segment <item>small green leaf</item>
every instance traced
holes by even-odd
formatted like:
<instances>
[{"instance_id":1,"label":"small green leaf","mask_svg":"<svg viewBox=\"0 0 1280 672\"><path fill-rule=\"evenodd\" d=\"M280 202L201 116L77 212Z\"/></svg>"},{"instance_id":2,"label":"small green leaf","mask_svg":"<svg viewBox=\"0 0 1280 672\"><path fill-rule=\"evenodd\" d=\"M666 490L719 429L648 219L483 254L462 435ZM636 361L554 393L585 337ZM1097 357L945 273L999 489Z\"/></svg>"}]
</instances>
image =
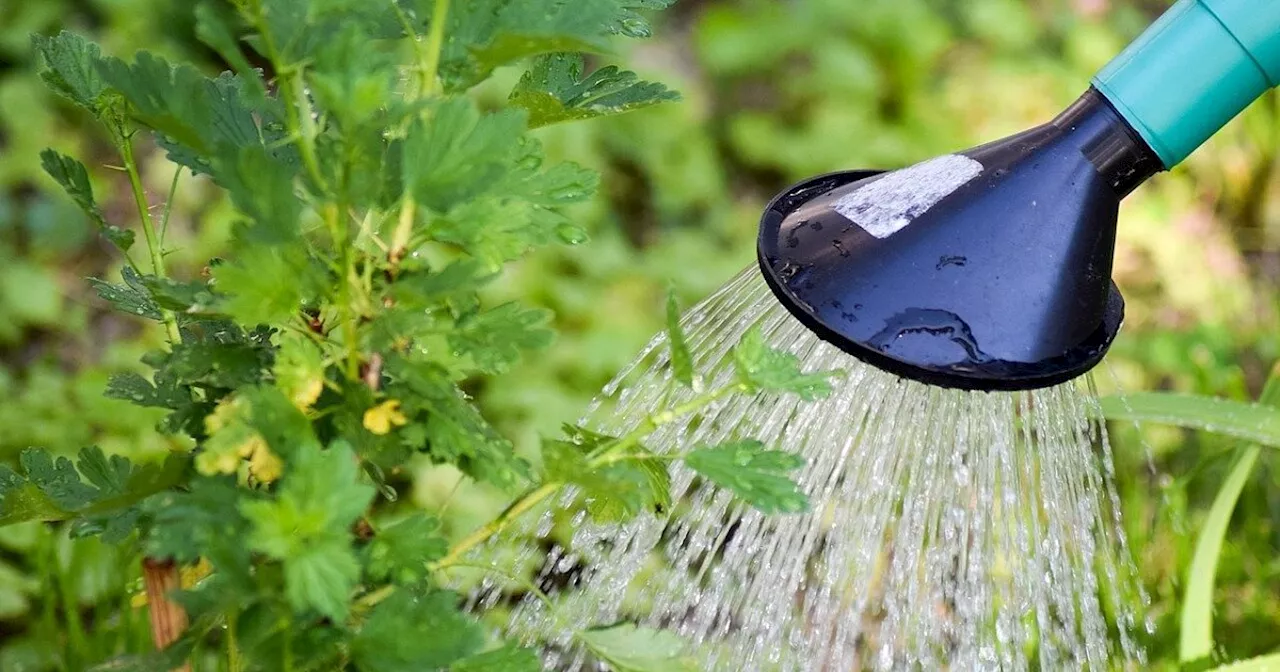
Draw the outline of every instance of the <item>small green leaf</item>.
<instances>
[{"instance_id":1,"label":"small green leaf","mask_svg":"<svg viewBox=\"0 0 1280 672\"><path fill-rule=\"evenodd\" d=\"M510 96L510 103L529 111L529 127L534 128L566 121L573 121L618 114L666 102L679 100L679 95L658 83L643 81L633 72L621 70L614 66L601 68L584 77L584 59L580 53L557 53L539 57L521 79Z\"/></svg>"},{"instance_id":2,"label":"small green leaf","mask_svg":"<svg viewBox=\"0 0 1280 672\"><path fill-rule=\"evenodd\" d=\"M300 248L282 246L244 244L239 247L236 261L217 265L213 270L214 284L221 299L218 308L244 324L276 324L287 321L298 314L304 299L319 293L323 278L310 264Z\"/></svg>"},{"instance_id":3,"label":"small green leaf","mask_svg":"<svg viewBox=\"0 0 1280 672\"><path fill-rule=\"evenodd\" d=\"M141 281L147 289L153 301L162 308L185 312L202 312L214 302L214 297L207 283L200 281L181 281L149 275L141 276Z\"/></svg>"},{"instance_id":4,"label":"small green leaf","mask_svg":"<svg viewBox=\"0 0 1280 672\"><path fill-rule=\"evenodd\" d=\"M107 87L98 70L103 60L98 46L78 35L64 31L53 37L35 35L32 39L34 49L43 56L48 69L41 72L41 77L51 89L82 107L97 115L100 111L101 97Z\"/></svg>"},{"instance_id":5,"label":"small green leaf","mask_svg":"<svg viewBox=\"0 0 1280 672\"><path fill-rule=\"evenodd\" d=\"M680 313L674 293L669 291L666 304L667 320L667 335L673 374L677 381L691 388L695 383L692 357L683 332L680 326Z\"/></svg>"},{"instance_id":6,"label":"small green leaf","mask_svg":"<svg viewBox=\"0 0 1280 672\"><path fill-rule=\"evenodd\" d=\"M1105 397L1100 400L1103 414L1108 420L1127 420L1171 425L1239 438L1272 447L1280 447L1280 410L1256 404L1219 398L1158 392L1147 392L1118 396Z\"/></svg>"},{"instance_id":7,"label":"small green leaf","mask_svg":"<svg viewBox=\"0 0 1280 672\"><path fill-rule=\"evenodd\" d=\"M554 331L545 326L551 319L551 311L535 308L525 308L515 301L488 310L467 315L458 320L455 328L448 336L450 344L460 355L469 356L481 373L496 374L502 373L519 360L523 351L545 348L554 339Z\"/></svg>"},{"instance_id":8,"label":"small green leaf","mask_svg":"<svg viewBox=\"0 0 1280 672\"><path fill-rule=\"evenodd\" d=\"M389 395L402 401L404 414L415 421L414 425L404 428L406 445L416 450L426 450L435 461L454 464L472 477L503 487L510 487L528 480L528 465L516 455L510 442L488 423L457 387L439 367L394 356L388 358L384 370L391 379L387 389Z\"/></svg>"},{"instance_id":9,"label":"small green leaf","mask_svg":"<svg viewBox=\"0 0 1280 672\"><path fill-rule=\"evenodd\" d=\"M458 597L453 593L417 585L399 588L393 595L375 607L351 643L352 658L360 672L418 672L446 667L476 652L484 644L484 633L479 624L458 609Z\"/></svg>"},{"instance_id":10,"label":"small green leaf","mask_svg":"<svg viewBox=\"0 0 1280 672\"><path fill-rule=\"evenodd\" d=\"M720 486L728 489L752 506L765 513L793 513L808 510L808 500L795 483L785 475L805 465L802 457L782 451L766 450L761 442L754 440L743 440L694 450L685 457L685 463L696 472Z\"/></svg>"},{"instance_id":11,"label":"small green leaf","mask_svg":"<svg viewBox=\"0 0 1280 672\"><path fill-rule=\"evenodd\" d=\"M142 407L154 407L175 410L186 406L191 400L189 392L169 381L162 381L157 385L134 371L111 375L104 396L129 402Z\"/></svg>"},{"instance_id":12,"label":"small green leaf","mask_svg":"<svg viewBox=\"0 0 1280 672\"><path fill-rule=\"evenodd\" d=\"M630 454L598 466L593 466L587 454L596 448L593 443L551 440L544 441L542 452L546 481L572 483L579 486L589 501L586 509L597 522L619 522L629 519L644 510L662 510L670 505L670 482L666 464L643 448L633 448Z\"/></svg>"},{"instance_id":13,"label":"small green leaf","mask_svg":"<svg viewBox=\"0 0 1280 672\"><path fill-rule=\"evenodd\" d=\"M537 653L532 649L509 645L503 647L467 657L452 664L449 668L449 672L540 672L543 668Z\"/></svg>"},{"instance_id":14,"label":"small green leaf","mask_svg":"<svg viewBox=\"0 0 1280 672\"><path fill-rule=\"evenodd\" d=\"M87 280L100 297L110 303L120 312L139 316L159 322L162 318L160 307L152 298L138 274L131 267L124 267L121 272L126 284L119 285L95 278Z\"/></svg>"},{"instance_id":15,"label":"small green leaf","mask_svg":"<svg viewBox=\"0 0 1280 672\"><path fill-rule=\"evenodd\" d=\"M104 237L121 251L126 252L134 243L135 235L133 231L125 230L107 223L94 197L85 166L77 160L50 149L41 152L42 166L46 173L61 185L66 192L100 231Z\"/></svg>"},{"instance_id":16,"label":"small green leaf","mask_svg":"<svg viewBox=\"0 0 1280 672\"><path fill-rule=\"evenodd\" d=\"M117 58L102 59L97 66L102 78L128 101L131 116L139 123L158 132L167 140L208 159L236 149L263 145L252 109L244 103L241 92L243 82L229 75L210 80L189 64L174 66L161 57L146 51L140 51L132 64ZM209 172L209 165L187 161L191 156L184 152L171 152L171 157L197 172ZM256 178L271 179L270 173L259 173Z\"/></svg>"},{"instance_id":17,"label":"small green leaf","mask_svg":"<svg viewBox=\"0 0 1280 672\"><path fill-rule=\"evenodd\" d=\"M806 374L801 371L801 363L795 355L768 347L760 327L756 324L745 334L734 351L734 361L740 381L753 391L766 391L798 394L805 402L824 398L831 393L829 378L840 373L833 371Z\"/></svg>"},{"instance_id":18,"label":"small green leaf","mask_svg":"<svg viewBox=\"0 0 1280 672\"><path fill-rule=\"evenodd\" d=\"M399 583L414 583L427 577L427 564L445 556L449 545L441 535L440 521L433 516L423 513L417 513L410 517L381 529L366 550L366 569L376 579L390 578Z\"/></svg>"},{"instance_id":19,"label":"small green leaf","mask_svg":"<svg viewBox=\"0 0 1280 672\"><path fill-rule=\"evenodd\" d=\"M618 672L694 672L700 668L689 654L691 646L677 635L668 631L642 627L627 623L607 627L590 629L578 633L577 637L597 657Z\"/></svg>"}]
</instances>

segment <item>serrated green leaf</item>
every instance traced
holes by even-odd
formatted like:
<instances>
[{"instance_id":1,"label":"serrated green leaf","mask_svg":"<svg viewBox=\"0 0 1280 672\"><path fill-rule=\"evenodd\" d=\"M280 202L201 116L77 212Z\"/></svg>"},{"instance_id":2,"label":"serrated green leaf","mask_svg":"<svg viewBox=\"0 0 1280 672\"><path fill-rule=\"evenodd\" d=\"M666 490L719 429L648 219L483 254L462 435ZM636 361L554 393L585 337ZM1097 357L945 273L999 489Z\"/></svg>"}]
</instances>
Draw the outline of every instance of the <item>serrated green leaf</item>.
<instances>
[{"instance_id":1,"label":"serrated green leaf","mask_svg":"<svg viewBox=\"0 0 1280 672\"><path fill-rule=\"evenodd\" d=\"M757 324L745 333L733 353L735 366L740 381L753 391L763 391L795 394L807 401L825 398L832 390L828 379L840 373L832 371L807 374L802 372L801 363L795 355L771 348L767 344L760 328Z\"/></svg>"},{"instance_id":2,"label":"serrated green leaf","mask_svg":"<svg viewBox=\"0 0 1280 672\"><path fill-rule=\"evenodd\" d=\"M34 35L32 41L34 49L43 56L47 69L41 72L42 79L56 92L97 115L101 109L101 98L107 87L100 74L99 68L103 60L98 46L78 35L64 31L53 37Z\"/></svg>"},{"instance_id":3,"label":"serrated green leaf","mask_svg":"<svg viewBox=\"0 0 1280 672\"><path fill-rule=\"evenodd\" d=\"M644 510L662 510L670 505L670 487L666 464L641 448L634 449L626 458L595 466L589 460L583 444L568 441L544 440L542 451L545 481L571 483L580 487L588 500L587 511L597 522L618 522L630 519Z\"/></svg>"},{"instance_id":4,"label":"serrated green leaf","mask_svg":"<svg viewBox=\"0 0 1280 672\"><path fill-rule=\"evenodd\" d=\"M345 619L349 605L349 597L359 580L360 566L351 546L351 525L362 515L375 493L374 488L361 482L354 452L345 443L336 443L327 450L301 449L294 452L280 490L274 500L242 502L240 510L253 526L247 542L252 548L280 561L284 568L286 594L292 606L299 611L312 610L334 620Z\"/></svg>"},{"instance_id":5,"label":"serrated green leaf","mask_svg":"<svg viewBox=\"0 0 1280 672\"><path fill-rule=\"evenodd\" d=\"M518 110L505 110L490 114L482 114L468 98L451 98L433 108L429 121L421 120L409 133L404 145L403 176L405 187L419 203L439 212L447 212L454 207L489 191L511 170L521 137L526 128L525 115Z\"/></svg>"},{"instance_id":6,"label":"serrated green leaf","mask_svg":"<svg viewBox=\"0 0 1280 672\"><path fill-rule=\"evenodd\" d=\"M187 312L197 312L206 310L216 300L209 287L204 281L181 281L149 275L143 275L141 280L155 303L165 309Z\"/></svg>"},{"instance_id":7,"label":"serrated green leaf","mask_svg":"<svg viewBox=\"0 0 1280 672\"><path fill-rule=\"evenodd\" d=\"M106 58L97 65L103 80L122 94L128 102L131 115L136 121L207 160L231 150L262 145L262 139L251 108L242 100L242 83L229 73L216 79L206 77L190 65L173 66L161 57L142 50L131 64L116 58ZM184 153L171 153L171 157L194 171L208 173L211 169L207 161L191 161L192 156Z\"/></svg>"},{"instance_id":8,"label":"serrated green leaf","mask_svg":"<svg viewBox=\"0 0 1280 672\"><path fill-rule=\"evenodd\" d=\"M452 262L438 271L418 271L408 273L398 279L391 289L397 305L405 305L420 309L431 309L443 304L458 312L474 310L477 304L476 291L495 278L496 274L486 270L480 261L469 258Z\"/></svg>"},{"instance_id":9,"label":"serrated green leaf","mask_svg":"<svg viewBox=\"0 0 1280 672\"><path fill-rule=\"evenodd\" d=\"M216 331L212 338L184 338L183 342L174 345L169 353L158 354L156 359L150 362L163 372L165 379L181 383L229 389L250 385L263 380L272 365L274 352L268 337L264 334L246 337L239 329L232 331Z\"/></svg>"},{"instance_id":10,"label":"serrated green leaf","mask_svg":"<svg viewBox=\"0 0 1280 672\"><path fill-rule=\"evenodd\" d=\"M160 307L153 301L140 276L130 267L124 267L121 272L126 284L118 285L93 277L87 280L100 297L110 303L118 311L157 321L162 319Z\"/></svg>"},{"instance_id":11,"label":"serrated green leaf","mask_svg":"<svg viewBox=\"0 0 1280 672\"><path fill-rule=\"evenodd\" d=\"M609 50L609 36L619 34L634 37L649 36L649 25L634 9L661 9L670 3L663 0L470 0L453 9L447 31L450 36L442 56L441 73L447 89L451 91L465 90L487 77L495 68L532 56L557 52L599 52Z\"/></svg>"},{"instance_id":12,"label":"serrated green leaf","mask_svg":"<svg viewBox=\"0 0 1280 672\"><path fill-rule=\"evenodd\" d=\"M418 585L399 588L391 597L374 607L364 624L351 643L352 660L361 672L415 672L445 667L476 652L484 644L484 634L479 624L458 609L458 597L452 593Z\"/></svg>"},{"instance_id":13,"label":"serrated green leaf","mask_svg":"<svg viewBox=\"0 0 1280 672\"><path fill-rule=\"evenodd\" d=\"M525 74L510 95L510 103L529 112L529 127L536 128L561 122L582 120L622 113L666 102L679 100L679 95L658 83L643 81L633 72L621 70L614 66L607 66L584 76L584 59L580 53L558 53L539 57Z\"/></svg>"},{"instance_id":14,"label":"serrated green leaf","mask_svg":"<svg viewBox=\"0 0 1280 672\"><path fill-rule=\"evenodd\" d=\"M213 270L215 285L221 298L219 309L245 324L278 324L286 322L298 313L304 300L316 294L324 278L309 262L301 248L278 245L241 245L238 250L236 261L218 265Z\"/></svg>"},{"instance_id":15,"label":"serrated green leaf","mask_svg":"<svg viewBox=\"0 0 1280 672\"><path fill-rule=\"evenodd\" d=\"M106 397L130 402L138 406L164 408L174 410L184 407L191 401L189 393L172 382L161 379L157 385L134 371L118 374L113 374L109 380L105 393Z\"/></svg>"},{"instance_id":16,"label":"serrated green leaf","mask_svg":"<svg viewBox=\"0 0 1280 672\"><path fill-rule=\"evenodd\" d=\"M104 237L121 251L126 252L134 244L135 236L133 231L122 229L107 223L93 195L86 168L82 163L75 159L50 149L41 152L42 167L65 191L88 217Z\"/></svg>"},{"instance_id":17,"label":"serrated green leaf","mask_svg":"<svg viewBox=\"0 0 1280 672\"><path fill-rule=\"evenodd\" d=\"M761 442L754 440L732 442L713 447L698 448L684 457L685 464L703 477L731 491L753 507L765 513L793 513L807 510L809 501L787 474L805 465L802 457L782 451L767 450Z\"/></svg>"},{"instance_id":18,"label":"serrated green leaf","mask_svg":"<svg viewBox=\"0 0 1280 672\"><path fill-rule=\"evenodd\" d=\"M597 657L619 672L694 672L700 668L689 654L691 648L690 644L677 635L668 631L642 627L629 623L625 623L602 628L594 628L577 633L577 637Z\"/></svg>"},{"instance_id":19,"label":"serrated green leaf","mask_svg":"<svg viewBox=\"0 0 1280 672\"><path fill-rule=\"evenodd\" d=\"M445 556L448 550L448 543L441 534L440 521L433 516L423 513L419 513L380 530L366 549L366 569L373 578L380 580L389 578L398 583L414 583L427 577L427 564Z\"/></svg>"},{"instance_id":20,"label":"serrated green leaf","mask_svg":"<svg viewBox=\"0 0 1280 672\"><path fill-rule=\"evenodd\" d=\"M215 177L226 190L237 209L249 218L248 226L237 232L241 241L253 245L276 245L297 242L303 205L293 190L296 167L285 162L261 146L244 146L231 150L220 153ZM279 272L282 268L276 259L277 265L266 268Z\"/></svg>"},{"instance_id":21,"label":"serrated green leaf","mask_svg":"<svg viewBox=\"0 0 1280 672\"><path fill-rule=\"evenodd\" d=\"M249 572L251 551L245 541L250 531L249 521L238 511L242 499L253 500L257 497L236 487L235 476L227 477L197 477L192 479L185 490L166 492L148 501L146 507L152 517L151 530L143 541L149 557L169 558L186 565L205 557L220 572L241 576Z\"/></svg>"},{"instance_id":22,"label":"serrated green leaf","mask_svg":"<svg viewBox=\"0 0 1280 672\"><path fill-rule=\"evenodd\" d=\"M401 432L407 445L415 450L424 450L436 461L454 464L474 478L503 487L510 487L529 480L528 463L516 456L510 441L502 437L481 415L440 367L395 356L388 358L384 370L390 379L387 391L390 396L401 401L404 413L413 423Z\"/></svg>"},{"instance_id":23,"label":"serrated green leaf","mask_svg":"<svg viewBox=\"0 0 1280 672\"><path fill-rule=\"evenodd\" d=\"M500 648L467 657L452 664L449 668L449 672L540 672L543 668L536 651L532 649L509 645Z\"/></svg>"},{"instance_id":24,"label":"serrated green leaf","mask_svg":"<svg viewBox=\"0 0 1280 672\"><path fill-rule=\"evenodd\" d=\"M692 387L695 381L692 357L683 332L680 325L680 314L674 292L669 292L666 305L667 327L667 336L673 375L677 381L688 387Z\"/></svg>"},{"instance_id":25,"label":"serrated green leaf","mask_svg":"<svg viewBox=\"0 0 1280 672\"><path fill-rule=\"evenodd\" d=\"M21 475L7 468L0 470L0 526L30 520L39 520L47 522L77 519L95 521L95 532L111 529L111 519L123 515L144 499L172 487L184 479L189 461L185 455L171 455L161 464L136 465L121 456L107 457L97 446L81 449L75 462L65 457L53 458L46 450L26 449L20 457Z\"/></svg>"},{"instance_id":26,"label":"serrated green leaf","mask_svg":"<svg viewBox=\"0 0 1280 672\"><path fill-rule=\"evenodd\" d=\"M546 327L552 316L549 310L534 308L525 308L514 301L488 310L467 315L458 320L453 331L448 336L449 343L459 354L469 357L480 372L498 375L520 360L523 351L545 348L554 340L554 331Z\"/></svg>"}]
</instances>

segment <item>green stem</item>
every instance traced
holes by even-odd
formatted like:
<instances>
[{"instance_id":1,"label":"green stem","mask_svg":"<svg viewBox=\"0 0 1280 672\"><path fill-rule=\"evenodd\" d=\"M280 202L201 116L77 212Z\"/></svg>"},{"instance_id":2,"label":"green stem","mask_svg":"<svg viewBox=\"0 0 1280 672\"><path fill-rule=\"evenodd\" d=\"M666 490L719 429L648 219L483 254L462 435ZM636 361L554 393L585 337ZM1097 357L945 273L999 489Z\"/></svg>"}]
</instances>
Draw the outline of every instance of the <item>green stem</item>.
<instances>
[{"instance_id":1,"label":"green stem","mask_svg":"<svg viewBox=\"0 0 1280 672\"><path fill-rule=\"evenodd\" d=\"M437 91L439 65L441 61L450 0L436 0L433 9L426 53L426 58L420 73L420 90L426 95L434 95Z\"/></svg>"},{"instance_id":2,"label":"green stem","mask_svg":"<svg viewBox=\"0 0 1280 672\"><path fill-rule=\"evenodd\" d=\"M516 519L559 490L565 484L561 482L548 482L528 492L503 511L498 517L476 530L453 546L445 557L431 565L433 571L449 567L467 552L504 530Z\"/></svg>"},{"instance_id":3,"label":"green stem","mask_svg":"<svg viewBox=\"0 0 1280 672\"><path fill-rule=\"evenodd\" d=\"M159 278L166 278L163 255L140 176L133 151L131 138L125 137L121 143L120 150L142 224L144 235L151 259L154 275ZM182 341L176 318L171 310L162 309L161 314L170 343L176 345Z\"/></svg>"},{"instance_id":4,"label":"green stem","mask_svg":"<svg viewBox=\"0 0 1280 672\"><path fill-rule=\"evenodd\" d=\"M179 166L174 173L166 201L159 236L159 241L162 252L163 250L170 218L179 183L179 179L183 168Z\"/></svg>"},{"instance_id":5,"label":"green stem","mask_svg":"<svg viewBox=\"0 0 1280 672\"><path fill-rule=\"evenodd\" d=\"M227 613L227 652L228 672L242 672L243 667L242 664L241 655L236 636L237 620L237 614L234 608Z\"/></svg>"},{"instance_id":6,"label":"green stem","mask_svg":"<svg viewBox=\"0 0 1280 672\"><path fill-rule=\"evenodd\" d=\"M253 16L249 18L259 32L268 59L275 68L281 99L284 103L286 128L298 149L305 169L321 193L328 193L328 187L315 152L314 142L316 127L311 115L311 108L305 97L305 87L297 86L303 74L300 68L284 63L270 30L261 0L252 0L251 5Z\"/></svg>"}]
</instances>

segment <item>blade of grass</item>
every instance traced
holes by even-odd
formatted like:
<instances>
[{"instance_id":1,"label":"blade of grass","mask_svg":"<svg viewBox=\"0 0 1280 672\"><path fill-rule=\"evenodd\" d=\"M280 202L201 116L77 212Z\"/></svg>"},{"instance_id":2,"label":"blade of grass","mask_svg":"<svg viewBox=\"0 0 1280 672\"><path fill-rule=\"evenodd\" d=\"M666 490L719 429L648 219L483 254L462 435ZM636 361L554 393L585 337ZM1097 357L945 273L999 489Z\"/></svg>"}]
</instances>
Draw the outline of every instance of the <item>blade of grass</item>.
<instances>
[{"instance_id":1,"label":"blade of grass","mask_svg":"<svg viewBox=\"0 0 1280 672\"><path fill-rule=\"evenodd\" d=\"M1254 658L1214 668L1209 672L1273 672L1280 669L1280 654L1270 654L1268 655Z\"/></svg>"},{"instance_id":2,"label":"blade of grass","mask_svg":"<svg viewBox=\"0 0 1280 672\"><path fill-rule=\"evenodd\" d=\"M1217 565L1230 520L1240 494L1252 470L1260 451L1259 446L1249 446L1242 449L1227 478L1218 492L1198 537L1192 561L1188 571L1187 585L1182 602L1180 630L1180 662L1187 663L1198 660L1211 654L1213 646L1212 626L1213 616L1213 596Z\"/></svg>"},{"instance_id":3,"label":"blade of grass","mask_svg":"<svg viewBox=\"0 0 1280 672\"><path fill-rule=\"evenodd\" d=\"M1181 663L1190 663L1211 655L1213 648L1213 597L1218 563L1231 518L1241 493L1253 469L1261 450L1257 444L1240 448L1235 462L1217 494L1198 537L1191 564L1188 570L1186 589L1183 598L1180 622L1179 653ZM1258 408L1265 411L1270 411L1280 405L1280 364L1274 367L1260 398Z\"/></svg>"},{"instance_id":4,"label":"blade of grass","mask_svg":"<svg viewBox=\"0 0 1280 672\"><path fill-rule=\"evenodd\" d=\"M1280 447L1280 411L1257 404L1201 396L1154 392L1104 397L1101 401L1102 412L1108 420L1127 420L1171 425L1239 438L1272 447Z\"/></svg>"}]
</instances>

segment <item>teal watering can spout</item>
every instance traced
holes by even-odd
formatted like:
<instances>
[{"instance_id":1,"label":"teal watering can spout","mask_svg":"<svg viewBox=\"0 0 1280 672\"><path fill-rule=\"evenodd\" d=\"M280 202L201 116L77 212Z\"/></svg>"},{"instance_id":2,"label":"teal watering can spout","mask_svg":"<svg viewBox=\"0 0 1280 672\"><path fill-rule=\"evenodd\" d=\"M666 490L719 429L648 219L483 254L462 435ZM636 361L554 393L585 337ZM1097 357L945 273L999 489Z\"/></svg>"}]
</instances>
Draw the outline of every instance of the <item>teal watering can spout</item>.
<instances>
[{"instance_id":1,"label":"teal watering can spout","mask_svg":"<svg viewBox=\"0 0 1280 672\"><path fill-rule=\"evenodd\" d=\"M1280 0L1180 0L1140 37L1096 76L1093 84L1159 156L1166 168L1173 168L1266 91L1280 84Z\"/></svg>"}]
</instances>

